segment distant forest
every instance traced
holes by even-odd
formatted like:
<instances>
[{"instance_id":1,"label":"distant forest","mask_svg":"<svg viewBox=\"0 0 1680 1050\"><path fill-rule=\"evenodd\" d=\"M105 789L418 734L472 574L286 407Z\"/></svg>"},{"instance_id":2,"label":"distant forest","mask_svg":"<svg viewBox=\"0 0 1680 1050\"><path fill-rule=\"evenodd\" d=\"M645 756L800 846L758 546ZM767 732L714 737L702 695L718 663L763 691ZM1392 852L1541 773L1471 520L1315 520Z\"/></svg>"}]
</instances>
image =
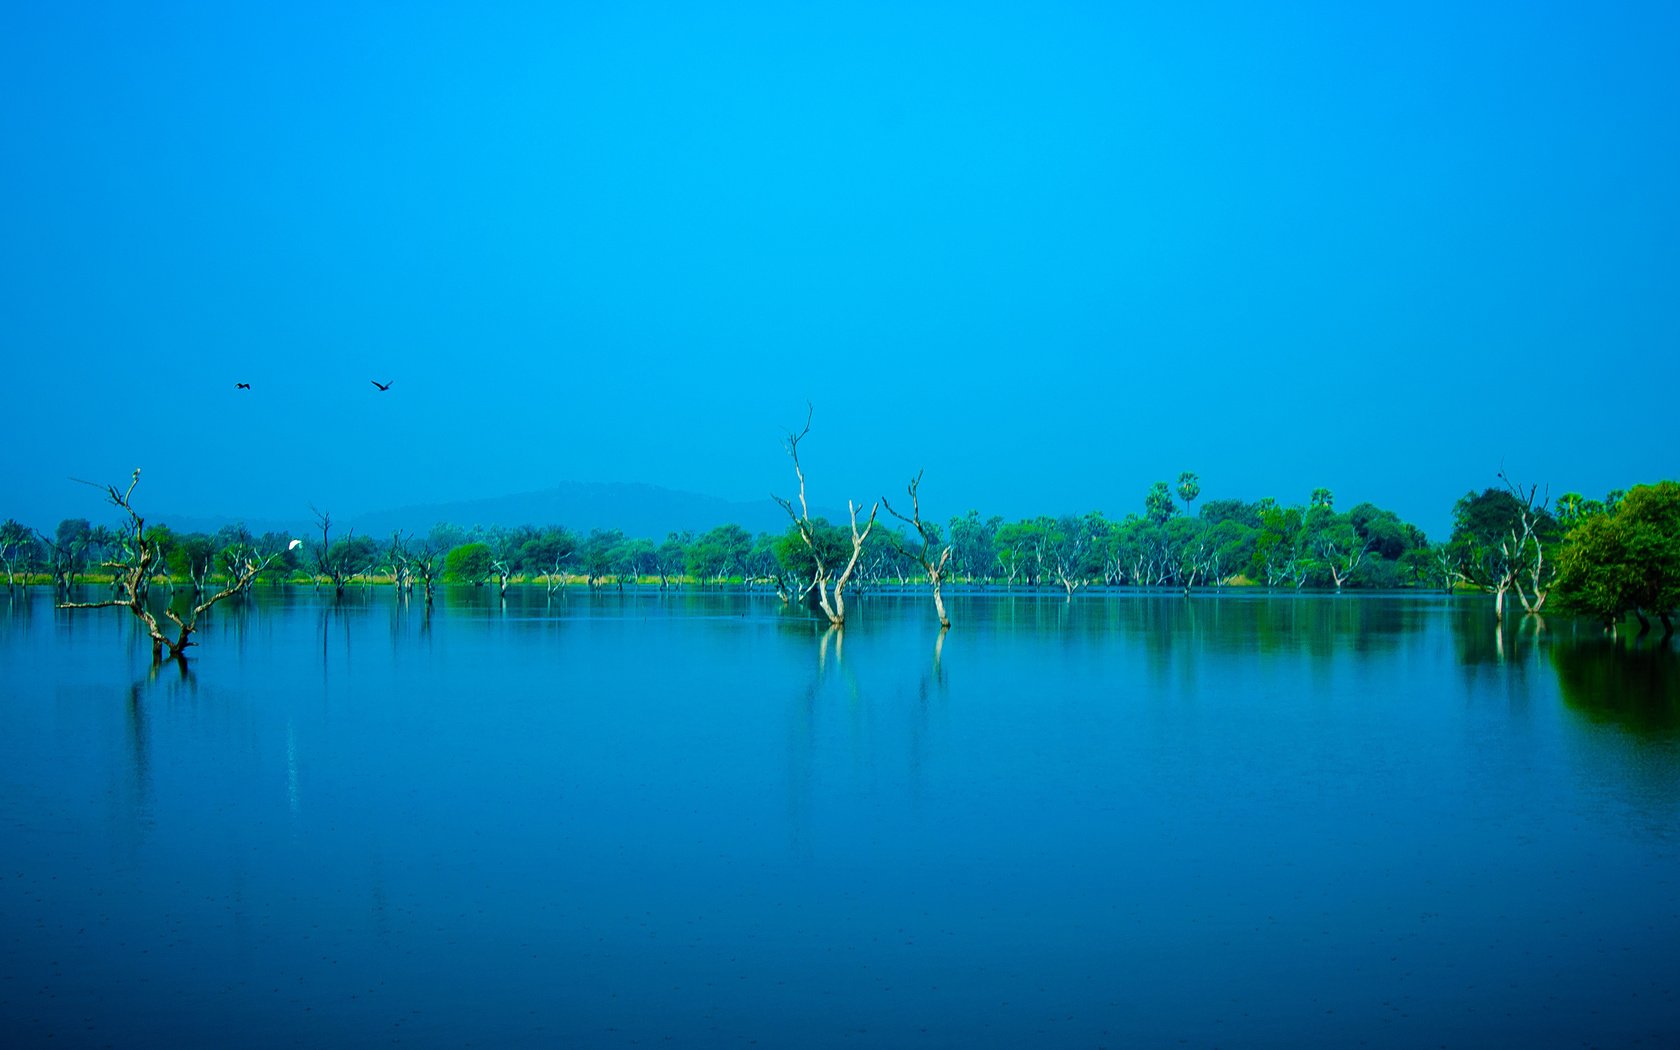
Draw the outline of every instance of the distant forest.
<instances>
[{"instance_id":1,"label":"distant forest","mask_svg":"<svg viewBox=\"0 0 1680 1050\"><path fill-rule=\"evenodd\" d=\"M147 573L199 593L250 568L253 582L380 583L431 590L434 583L611 587L737 585L770 589L789 602L836 584L854 593L887 584L953 583L1015 589L1055 588L1069 596L1086 587L1174 588L1187 591L1238 586L1298 589L1474 588L1493 594L1501 617L1509 594L1526 612L1538 612L1561 581L1568 605L1611 621L1626 614L1658 616L1667 625L1680 595L1680 487L1668 481L1592 500L1570 492L1554 502L1509 483L1466 494L1455 503L1451 535L1433 543L1416 527L1370 501L1339 510L1330 489L1313 489L1303 503L1203 498L1198 475L1185 471L1174 484L1159 481L1142 494L1138 511L1116 521L1098 513L1008 520L971 511L938 524L919 520L913 487L902 507L888 498L847 523L807 517L789 500L789 528L755 535L736 524L646 538L604 528L577 534L560 524L490 527L438 524L423 536L338 534L329 514L319 513L311 536L254 535L238 524L213 533L173 533L167 525L66 519L49 533L9 519L0 528L0 556L9 586L49 583L65 593L79 583L112 582L134 563L140 529L153 554Z\"/></svg>"}]
</instances>

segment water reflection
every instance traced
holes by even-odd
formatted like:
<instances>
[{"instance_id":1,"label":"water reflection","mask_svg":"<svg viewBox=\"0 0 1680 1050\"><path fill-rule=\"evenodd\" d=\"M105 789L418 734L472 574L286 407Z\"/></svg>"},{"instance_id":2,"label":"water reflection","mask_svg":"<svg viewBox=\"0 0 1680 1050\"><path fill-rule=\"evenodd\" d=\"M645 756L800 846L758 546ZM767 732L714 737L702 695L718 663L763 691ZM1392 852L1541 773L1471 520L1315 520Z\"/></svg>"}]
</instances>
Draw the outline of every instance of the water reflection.
<instances>
[{"instance_id":1,"label":"water reflection","mask_svg":"<svg viewBox=\"0 0 1680 1050\"><path fill-rule=\"evenodd\" d=\"M1537 615L1526 615L1509 618L1503 623L1496 621L1486 603L1461 601L1453 609L1451 624L1455 651L1467 685L1478 689L1502 692L1514 709L1526 707L1532 698L1533 675L1545 675L1546 654L1552 647L1555 639L1544 618Z\"/></svg>"},{"instance_id":2,"label":"water reflection","mask_svg":"<svg viewBox=\"0 0 1680 1050\"><path fill-rule=\"evenodd\" d=\"M1615 726L1639 738L1651 740L1680 740L1680 653L1670 646L1629 644L1625 639L1589 638L1557 643L1549 651L1564 702L1590 722Z\"/></svg>"},{"instance_id":3,"label":"water reflection","mask_svg":"<svg viewBox=\"0 0 1680 1050\"><path fill-rule=\"evenodd\" d=\"M291 819L294 837L298 831L298 820L300 812L300 800L296 725L294 719L288 717L286 725L285 758L287 804Z\"/></svg>"},{"instance_id":4,"label":"water reflection","mask_svg":"<svg viewBox=\"0 0 1680 1050\"><path fill-rule=\"evenodd\" d=\"M186 661L169 661L163 664L149 664L145 672L134 679L128 687L124 708L132 799L131 810L137 830L152 827L154 783L152 734L150 710L154 705L197 700L198 679L192 667Z\"/></svg>"},{"instance_id":5,"label":"water reflection","mask_svg":"<svg viewBox=\"0 0 1680 1050\"><path fill-rule=\"evenodd\" d=\"M127 719L136 812L143 815L150 812L151 780L150 759L146 715L143 701L144 683L138 681L130 687L127 706Z\"/></svg>"},{"instance_id":6,"label":"water reflection","mask_svg":"<svg viewBox=\"0 0 1680 1050\"><path fill-rule=\"evenodd\" d=\"M1588 1042L1612 1014L1651 1032L1676 1031L1680 1010L1661 977L1680 922L1660 896L1677 834L1673 653L1607 648L1560 620L1514 622L1495 633L1486 604L1427 596L952 595L954 630L939 630L922 596L869 595L843 633L763 595L509 592L445 588L430 613L382 596L267 593L225 620L191 675L132 676L149 661L123 619L90 617L74 629L0 605L0 656L11 673L0 714L10 891L0 903L0 981L33 994L31 1013L93 1042L169 1042L189 1020L119 1001L123 971L202 989L202 1024L282 1045L322 1040L594 1045L629 1043L963 1045L1218 1045L1240 1030L1279 1044L1485 1045L1476 1017L1525 1018L1521 1042Z\"/></svg>"}]
</instances>

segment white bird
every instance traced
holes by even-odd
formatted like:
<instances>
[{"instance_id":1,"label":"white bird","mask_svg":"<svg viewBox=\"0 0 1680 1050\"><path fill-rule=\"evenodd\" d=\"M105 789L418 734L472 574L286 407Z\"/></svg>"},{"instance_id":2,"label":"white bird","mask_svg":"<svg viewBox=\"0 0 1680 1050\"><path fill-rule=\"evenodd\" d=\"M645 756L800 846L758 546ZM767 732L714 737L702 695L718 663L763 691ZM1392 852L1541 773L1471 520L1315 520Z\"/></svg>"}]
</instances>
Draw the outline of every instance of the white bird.
<instances>
[{"instance_id":1,"label":"white bird","mask_svg":"<svg viewBox=\"0 0 1680 1050\"><path fill-rule=\"evenodd\" d=\"M287 548L288 551L293 550L302 545L303 541L299 539L292 539Z\"/></svg>"}]
</instances>

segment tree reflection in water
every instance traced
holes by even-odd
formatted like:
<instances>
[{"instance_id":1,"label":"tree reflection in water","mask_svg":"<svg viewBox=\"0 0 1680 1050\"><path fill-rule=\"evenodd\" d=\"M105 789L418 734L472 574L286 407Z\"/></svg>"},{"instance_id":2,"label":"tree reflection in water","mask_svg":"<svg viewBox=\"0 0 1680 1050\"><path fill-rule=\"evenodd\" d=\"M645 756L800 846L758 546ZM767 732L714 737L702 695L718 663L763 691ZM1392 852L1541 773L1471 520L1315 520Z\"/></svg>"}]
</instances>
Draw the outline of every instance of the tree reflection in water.
<instances>
[{"instance_id":1,"label":"tree reflection in water","mask_svg":"<svg viewBox=\"0 0 1680 1050\"><path fill-rule=\"evenodd\" d=\"M1591 722L1613 725L1645 740L1680 740L1680 654L1670 645L1641 645L1608 638L1562 639L1549 650L1565 704Z\"/></svg>"}]
</instances>

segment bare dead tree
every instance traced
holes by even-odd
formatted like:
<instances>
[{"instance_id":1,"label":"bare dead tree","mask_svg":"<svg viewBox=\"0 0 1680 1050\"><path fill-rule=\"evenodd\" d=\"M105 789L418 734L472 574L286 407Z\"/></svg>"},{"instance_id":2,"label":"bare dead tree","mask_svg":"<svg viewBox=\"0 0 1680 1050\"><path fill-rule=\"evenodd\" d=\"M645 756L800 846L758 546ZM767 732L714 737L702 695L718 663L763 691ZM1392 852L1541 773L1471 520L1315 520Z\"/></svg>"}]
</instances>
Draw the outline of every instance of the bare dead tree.
<instances>
[{"instance_id":1,"label":"bare dead tree","mask_svg":"<svg viewBox=\"0 0 1680 1050\"><path fill-rule=\"evenodd\" d=\"M0 563L3 563L7 578L8 588L16 587L17 583L17 567L19 562L27 560L27 553L31 543L31 530L14 520L9 519L0 525Z\"/></svg>"},{"instance_id":2,"label":"bare dead tree","mask_svg":"<svg viewBox=\"0 0 1680 1050\"><path fill-rule=\"evenodd\" d=\"M1515 590L1526 615L1538 616L1546 601L1556 574L1555 566L1547 561L1540 531L1548 512L1549 490L1542 492L1537 485L1531 485L1525 490L1501 470L1499 476L1518 503L1517 521L1512 527L1510 540L1515 551L1511 587Z\"/></svg>"},{"instance_id":3,"label":"bare dead tree","mask_svg":"<svg viewBox=\"0 0 1680 1050\"><path fill-rule=\"evenodd\" d=\"M67 595L72 585L76 566L75 554L72 543L62 543L38 529L34 531L40 543L48 552L48 565L54 591L58 595Z\"/></svg>"},{"instance_id":4,"label":"bare dead tree","mask_svg":"<svg viewBox=\"0 0 1680 1050\"><path fill-rule=\"evenodd\" d=\"M1087 583L1089 576L1093 536L1087 521L1070 515L1048 522L1038 542L1040 556L1064 591L1066 600L1070 602L1075 592Z\"/></svg>"},{"instance_id":5,"label":"bare dead tree","mask_svg":"<svg viewBox=\"0 0 1680 1050\"><path fill-rule=\"evenodd\" d=\"M504 553L501 557L493 557L490 564L493 572L497 577L499 582L499 598L505 600L510 583L515 571L515 563L513 554Z\"/></svg>"},{"instance_id":6,"label":"bare dead tree","mask_svg":"<svg viewBox=\"0 0 1680 1050\"><path fill-rule=\"evenodd\" d=\"M567 582L567 576L565 570L565 565L572 557L573 551L552 554L544 573L546 592L550 599L558 591L563 590Z\"/></svg>"},{"instance_id":7,"label":"bare dead tree","mask_svg":"<svg viewBox=\"0 0 1680 1050\"><path fill-rule=\"evenodd\" d=\"M242 530L239 537L220 553L220 559L224 580L233 581L250 571L253 580L282 556L283 552L263 555L248 532ZM293 540L291 546L301 545L301 541Z\"/></svg>"},{"instance_id":8,"label":"bare dead tree","mask_svg":"<svg viewBox=\"0 0 1680 1050\"><path fill-rule=\"evenodd\" d=\"M1546 509L1548 498L1535 486L1525 488L1514 483L1501 468L1497 475L1505 486L1511 511L1496 544L1491 536L1476 547L1460 568L1461 576L1494 596L1495 622L1503 623L1506 594L1515 590L1527 615L1539 614L1550 589L1554 569L1546 559L1541 527L1549 518Z\"/></svg>"},{"instance_id":9,"label":"bare dead tree","mask_svg":"<svg viewBox=\"0 0 1680 1050\"><path fill-rule=\"evenodd\" d=\"M1012 547L998 551L996 558L997 564L1004 574L1006 589L1012 590L1016 580L1023 567L1025 559L1025 553Z\"/></svg>"},{"instance_id":10,"label":"bare dead tree","mask_svg":"<svg viewBox=\"0 0 1680 1050\"><path fill-rule=\"evenodd\" d=\"M321 531L322 539L319 546L314 553L317 571L317 588L320 578L324 577L334 585L335 597L342 597L348 580L358 575L369 566L356 562L350 542L354 537L354 528L335 546L330 540L331 519L330 513L316 509L311 505L311 510Z\"/></svg>"},{"instance_id":11,"label":"bare dead tree","mask_svg":"<svg viewBox=\"0 0 1680 1050\"><path fill-rule=\"evenodd\" d=\"M768 575L767 579L771 584L783 605L790 605L796 602L803 603L814 584L815 577L807 578L790 571L778 570Z\"/></svg>"},{"instance_id":12,"label":"bare dead tree","mask_svg":"<svg viewBox=\"0 0 1680 1050\"><path fill-rule=\"evenodd\" d=\"M1335 588L1339 593L1348 579L1374 545L1374 541L1367 539L1362 540L1355 534L1351 540L1325 535L1318 540L1317 552L1331 577Z\"/></svg>"},{"instance_id":13,"label":"bare dead tree","mask_svg":"<svg viewBox=\"0 0 1680 1050\"><path fill-rule=\"evenodd\" d=\"M107 500L128 515L124 560L105 563L118 579L117 596L104 601L79 603L60 602L58 608L73 609L116 607L126 608L147 630L152 642L153 665L161 664L166 648L170 658L184 662L186 649L196 644L192 638L200 617L220 601L245 591L261 572L279 557L278 553L260 555L253 551L230 568L230 577L216 593L191 606L184 617L166 605L163 616L174 625L172 632L164 627L149 605L149 582L163 560L160 548L147 534L144 520L131 503L132 493L138 482L141 471L135 469L127 490L119 491L115 485L106 486Z\"/></svg>"},{"instance_id":14,"label":"bare dead tree","mask_svg":"<svg viewBox=\"0 0 1680 1050\"><path fill-rule=\"evenodd\" d=\"M1190 595L1198 580L1203 578L1209 569L1209 558L1210 550L1205 538L1205 530L1200 530L1183 540L1175 553L1174 568L1178 583L1186 596Z\"/></svg>"},{"instance_id":15,"label":"bare dead tree","mask_svg":"<svg viewBox=\"0 0 1680 1050\"><path fill-rule=\"evenodd\" d=\"M1458 582L1464 581L1466 577L1459 565L1457 555L1448 543L1436 546L1434 553L1434 561L1436 569L1440 574L1443 593L1450 595Z\"/></svg>"},{"instance_id":16,"label":"bare dead tree","mask_svg":"<svg viewBox=\"0 0 1680 1050\"><path fill-rule=\"evenodd\" d=\"M426 606L430 607L434 599L435 580L438 568L439 553L429 540L408 552L408 565L411 577L418 576L423 586Z\"/></svg>"},{"instance_id":17,"label":"bare dead tree","mask_svg":"<svg viewBox=\"0 0 1680 1050\"><path fill-rule=\"evenodd\" d=\"M851 553L843 568L836 577L827 561L814 524L809 514L806 492L806 481L798 457L798 443L809 433L813 408L808 404L807 420L799 432L788 431L784 443L799 483L798 508L796 512L791 501L772 494L773 498L790 517L814 560L812 587L816 592L820 608L833 626L843 626L845 614L844 603L844 590L856 568L866 540L875 523L880 504L872 505L866 524L860 532L858 525L858 505L849 499Z\"/></svg>"},{"instance_id":18,"label":"bare dead tree","mask_svg":"<svg viewBox=\"0 0 1680 1050\"><path fill-rule=\"evenodd\" d=\"M383 554L384 566L391 575L396 595L401 598L412 591L412 581L411 558L408 549L408 537L401 529L393 530L391 539Z\"/></svg>"}]
</instances>

